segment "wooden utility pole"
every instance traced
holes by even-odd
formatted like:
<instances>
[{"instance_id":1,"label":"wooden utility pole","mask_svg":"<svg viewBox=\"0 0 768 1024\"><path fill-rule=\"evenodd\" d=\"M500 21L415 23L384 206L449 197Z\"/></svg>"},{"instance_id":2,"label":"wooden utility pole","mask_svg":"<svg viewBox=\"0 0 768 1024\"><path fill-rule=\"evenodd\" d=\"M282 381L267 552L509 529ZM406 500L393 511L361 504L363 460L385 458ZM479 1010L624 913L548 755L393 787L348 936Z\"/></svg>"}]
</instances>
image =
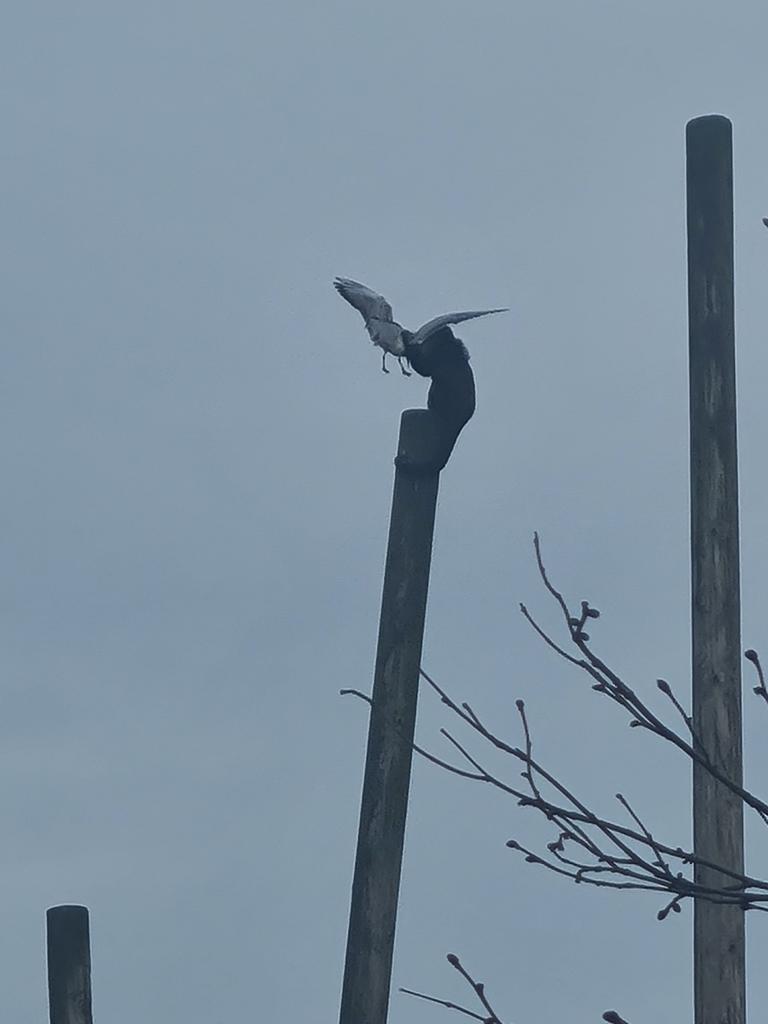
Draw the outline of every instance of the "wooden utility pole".
<instances>
[{"instance_id":1,"label":"wooden utility pole","mask_svg":"<svg viewBox=\"0 0 768 1024\"><path fill-rule=\"evenodd\" d=\"M355 867L354 873L340 1017L340 1024L385 1024L387 1018L395 928L408 797L420 667L439 473L416 474L396 469L382 599ZM397 455L417 464L431 461L439 455L439 442L432 414L426 410L406 410L402 416Z\"/></svg>"},{"instance_id":2,"label":"wooden utility pole","mask_svg":"<svg viewBox=\"0 0 768 1024\"><path fill-rule=\"evenodd\" d=\"M50 1024L93 1024L91 1005L91 970L88 911L86 907L73 905L51 907L47 912L47 956Z\"/></svg>"},{"instance_id":3,"label":"wooden utility pole","mask_svg":"<svg viewBox=\"0 0 768 1024\"><path fill-rule=\"evenodd\" d=\"M693 119L687 126L687 198L690 406L693 727L712 763L735 783L742 783L740 595L734 316L732 136L731 122L720 115ZM745 1024L745 945L744 912L740 909L696 900L694 911L694 986L695 1024ZM693 764L694 851L697 856L736 872L743 872L743 803L699 765ZM695 881L716 886L731 881L715 870L695 866Z\"/></svg>"}]
</instances>

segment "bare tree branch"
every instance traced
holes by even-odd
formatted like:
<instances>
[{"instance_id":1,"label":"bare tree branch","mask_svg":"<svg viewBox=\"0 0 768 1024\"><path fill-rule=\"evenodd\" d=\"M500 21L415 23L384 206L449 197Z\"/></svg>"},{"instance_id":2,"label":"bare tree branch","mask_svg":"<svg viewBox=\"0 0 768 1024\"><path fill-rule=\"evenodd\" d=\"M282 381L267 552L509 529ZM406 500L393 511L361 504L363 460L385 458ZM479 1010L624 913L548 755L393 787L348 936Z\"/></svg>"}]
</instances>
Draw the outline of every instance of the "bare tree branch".
<instances>
[{"instance_id":1,"label":"bare tree branch","mask_svg":"<svg viewBox=\"0 0 768 1024\"><path fill-rule=\"evenodd\" d=\"M483 782L516 799L519 805L539 811L557 830L556 838L547 844L545 853L537 853L512 838L507 846L522 853L526 860L580 883L598 887L663 893L669 897L656 916L662 921L670 912L679 913L684 899L699 899L762 911L768 910L768 881L731 871L657 838L621 793L616 798L630 819L625 823L596 813L534 757L532 732L523 701L515 701L524 735L524 748L516 747L497 735L467 702L457 702L422 668L421 675L441 700L467 727L502 754L520 763L527 792L510 783L489 768L447 729L440 730L469 767L460 768L415 747L422 755L450 771L477 782ZM600 612L584 600L575 614L551 580L544 565L539 538L535 535L534 546L541 579L561 610L570 639L580 656L569 655L535 620L523 605L523 614L551 649L592 677L594 690L609 697L630 715L630 726L642 727L677 747L744 799L768 822L768 803L729 781L709 759L692 727L692 721L666 680L657 680L657 689L666 696L685 725L690 740L665 724L633 690L593 652L586 628L588 621L598 619ZM706 886L694 881L692 865L701 865L718 871L725 881L718 886ZM762 688L764 682L756 653L749 651L748 656L758 669Z\"/></svg>"},{"instance_id":2,"label":"bare tree branch","mask_svg":"<svg viewBox=\"0 0 768 1024\"><path fill-rule=\"evenodd\" d=\"M590 637L584 630L587 620L598 618L600 613L585 601L581 601L581 613L577 616L571 612L563 596L554 586L550 580L543 562L539 535L534 534L534 546L539 573L546 588L560 607L572 642L583 657L575 658L549 637L525 608L523 612L526 618L553 649L571 663L581 668L595 680L593 690L603 693L631 714L630 725L647 729L678 748L690 758L705 767L710 774L757 812L764 822L768 825L768 803L729 778L720 767L712 762L691 729L690 718L674 696L670 686L664 679L657 682L659 689L669 697L685 721L694 741L693 745L661 721L627 684L596 655L589 644ZM750 650L748 659L759 665L756 652ZM759 694L765 688L761 675L761 687L754 691ZM764 696L768 702L768 690Z\"/></svg>"},{"instance_id":3,"label":"bare tree branch","mask_svg":"<svg viewBox=\"0 0 768 1024\"><path fill-rule=\"evenodd\" d=\"M567 787L533 757L532 733L523 702L515 702L524 728L525 749L515 748L494 734L467 704L458 704L422 669L421 675L452 711L475 732L497 749L523 765L522 776L529 788L528 794L509 784L489 769L447 730L440 730L475 771L466 775L476 781L484 782L515 798L520 806L535 808L558 828L558 837L547 845L548 856L536 853L513 839L507 843L509 848L521 852L529 863L538 864L578 882L598 887L667 893L671 898L657 914L662 921L671 911L678 912L683 899L697 898L763 911L768 910L768 881L728 870L696 856L693 852L658 840L621 793L616 798L632 820L628 825L596 814ZM681 870L699 863L719 871L732 882L718 887L703 886ZM555 802L541 790L546 783L563 802ZM570 849L581 852L581 857L570 855Z\"/></svg>"},{"instance_id":4,"label":"bare tree branch","mask_svg":"<svg viewBox=\"0 0 768 1024\"><path fill-rule=\"evenodd\" d=\"M400 991L410 995L442 1005L447 1008L454 1009L471 1018L481 1021L485 1024L503 1024L491 1005L485 993L485 988L484 984L475 980L461 963L459 957L449 952L446 958L451 966L458 971L472 989L474 994L485 1011L485 1015L477 1013L459 1005L402 987Z\"/></svg>"},{"instance_id":5,"label":"bare tree branch","mask_svg":"<svg viewBox=\"0 0 768 1024\"><path fill-rule=\"evenodd\" d=\"M462 964L458 956L449 953L446 958L453 968L458 971L470 987L485 1013L479 1013L459 1004L403 987L399 988L401 992L441 1006L445 1008L455 1010L465 1016L485 1024L504 1024L490 1003L486 995L484 984L476 980ZM614 1010L609 1010L602 1014L602 1020L612 1024L630 1024Z\"/></svg>"}]
</instances>

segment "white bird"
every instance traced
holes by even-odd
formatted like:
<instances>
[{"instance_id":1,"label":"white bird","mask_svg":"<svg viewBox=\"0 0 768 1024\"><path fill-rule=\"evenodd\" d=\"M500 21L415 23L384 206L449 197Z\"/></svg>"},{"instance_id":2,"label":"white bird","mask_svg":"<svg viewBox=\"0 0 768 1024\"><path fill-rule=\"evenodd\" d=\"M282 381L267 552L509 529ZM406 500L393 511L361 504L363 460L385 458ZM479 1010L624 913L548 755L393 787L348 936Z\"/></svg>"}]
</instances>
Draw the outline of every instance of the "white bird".
<instances>
[{"instance_id":1,"label":"white bird","mask_svg":"<svg viewBox=\"0 0 768 1024\"><path fill-rule=\"evenodd\" d=\"M448 313L434 318L423 325L414 333L407 330L393 320L392 308L385 298L366 286L350 279L337 277L334 281L334 287L344 299L360 312L364 319L366 329L374 345L382 348L382 370L387 373L386 358L387 353L396 356L403 374L410 375L403 365L402 358L406 356L408 346L420 344L432 334L443 327L475 318L506 311L508 309L496 309Z\"/></svg>"}]
</instances>

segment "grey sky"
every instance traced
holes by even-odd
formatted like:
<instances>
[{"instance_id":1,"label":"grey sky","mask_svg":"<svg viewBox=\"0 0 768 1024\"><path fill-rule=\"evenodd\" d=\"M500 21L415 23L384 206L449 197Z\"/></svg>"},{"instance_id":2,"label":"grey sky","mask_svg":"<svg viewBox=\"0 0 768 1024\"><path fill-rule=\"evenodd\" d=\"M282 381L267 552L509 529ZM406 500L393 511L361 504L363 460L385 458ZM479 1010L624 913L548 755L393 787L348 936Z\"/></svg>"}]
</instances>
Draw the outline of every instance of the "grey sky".
<instances>
[{"instance_id":1,"label":"grey sky","mask_svg":"<svg viewBox=\"0 0 768 1024\"><path fill-rule=\"evenodd\" d=\"M0 716L3 1016L20 1024L44 1020L43 912L51 903L83 902L92 909L95 1010L101 1023L223 1024L248 1019L334 1020L338 1005L366 725L366 709L337 689L370 686L399 410L424 402L424 381L383 374L358 317L330 288L335 273L359 279L385 293L406 326L448 309L511 305L512 313L462 327L478 382L478 414L462 435L441 487L424 663L448 689L515 733L514 698L527 699L539 755L605 810L621 788L665 838L689 839L687 765L635 732L535 639L516 611L519 599L556 621L536 578L530 539L538 528L552 574L569 595L598 605L601 650L641 688L662 674L684 691L688 673L686 371L683 132L687 118L715 111L732 117L735 132L745 644L767 643L768 495L762 446L768 430L765 283L768 266L766 6L689 3L341 2L268 4L135 2L7 3L0 24L0 113L3 141L2 563L3 702ZM415 766L394 982L456 997L462 993L443 955L459 952L514 1022L593 1021L613 1005L634 1022L683 1020L689 1008L691 910L659 926L656 900L589 892L523 864L503 842L548 836L533 817L422 763ZM748 699L747 752L753 779L765 774L765 722ZM765 1002L764 927L750 921L751 1000ZM441 1021L448 1013L394 994L392 1024ZM436 746L445 715L426 697L419 718L422 742Z\"/></svg>"}]
</instances>

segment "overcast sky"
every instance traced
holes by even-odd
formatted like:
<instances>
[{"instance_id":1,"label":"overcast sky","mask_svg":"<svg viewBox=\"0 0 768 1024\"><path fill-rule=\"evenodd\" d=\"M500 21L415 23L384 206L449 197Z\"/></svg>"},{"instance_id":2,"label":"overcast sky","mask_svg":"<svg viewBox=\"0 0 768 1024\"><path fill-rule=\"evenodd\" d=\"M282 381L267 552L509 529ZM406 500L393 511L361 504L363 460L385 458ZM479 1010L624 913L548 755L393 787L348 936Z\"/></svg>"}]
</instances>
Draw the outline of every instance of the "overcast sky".
<instances>
[{"instance_id":1,"label":"overcast sky","mask_svg":"<svg viewBox=\"0 0 768 1024\"><path fill-rule=\"evenodd\" d=\"M530 537L539 529L552 576L574 602L587 597L604 612L594 633L601 653L647 695L661 674L686 694L689 670L684 130L689 117L719 111L734 120L745 646L768 647L768 547L766 279L768 272L768 16L764 4L556 2L393 0L387 3L8 2L0 20L2 363L2 711L0 718L3 1018L21 1024L46 1020L43 912L53 903L82 902L91 908L94 1005L98 1023L227 1024L249 1020L334 1021L338 1008L367 719L363 703L338 696L340 686L370 689L399 411L424 403L425 381L382 372L358 316L330 288L337 273L380 289L411 328L443 310L508 305L512 313L461 327L478 383L478 413L463 434L441 483L424 661L441 683L517 742L514 698L526 699L540 757L606 813L620 788L666 841L689 843L688 765L626 722L525 627L518 601L558 622L536 576ZM597 1021L612 1006L636 1024L689 1018L691 909L657 924L658 898L589 891L522 862L504 843L551 838L531 813L420 762L414 771L393 982L458 999L466 995L443 955L458 952L515 1024ZM766 776L765 711L747 694L748 778ZM750 920L751 1002L767 1000L765 922ZM394 993L392 1024L438 1024L451 1014ZM420 741L438 751L445 714L425 692L420 711ZM768 872L765 844L749 866Z\"/></svg>"}]
</instances>

